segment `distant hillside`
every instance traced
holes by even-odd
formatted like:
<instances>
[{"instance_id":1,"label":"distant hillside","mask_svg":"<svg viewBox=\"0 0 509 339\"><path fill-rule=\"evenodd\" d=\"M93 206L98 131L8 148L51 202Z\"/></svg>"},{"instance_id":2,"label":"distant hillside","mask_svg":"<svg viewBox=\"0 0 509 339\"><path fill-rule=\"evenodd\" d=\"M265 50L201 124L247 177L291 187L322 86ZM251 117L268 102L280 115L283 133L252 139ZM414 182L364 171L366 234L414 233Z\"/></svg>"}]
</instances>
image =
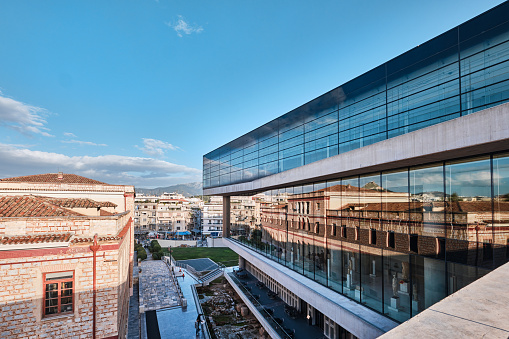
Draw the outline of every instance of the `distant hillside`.
<instances>
[{"instance_id":1,"label":"distant hillside","mask_svg":"<svg viewBox=\"0 0 509 339\"><path fill-rule=\"evenodd\" d=\"M167 193L177 192L187 197L196 196L202 194L202 183L200 182L181 184L165 187L160 187L151 189L145 188L135 188L136 194L153 195L157 196L162 194L166 192Z\"/></svg>"}]
</instances>

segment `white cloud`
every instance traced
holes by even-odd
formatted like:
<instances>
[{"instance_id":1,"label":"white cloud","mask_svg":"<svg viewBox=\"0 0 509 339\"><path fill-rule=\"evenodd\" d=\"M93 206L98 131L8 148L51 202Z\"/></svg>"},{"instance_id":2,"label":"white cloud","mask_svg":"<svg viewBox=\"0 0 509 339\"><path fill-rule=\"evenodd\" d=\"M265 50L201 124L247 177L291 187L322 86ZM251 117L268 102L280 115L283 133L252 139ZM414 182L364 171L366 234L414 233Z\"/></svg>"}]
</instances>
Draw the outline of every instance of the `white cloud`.
<instances>
[{"instance_id":1,"label":"white cloud","mask_svg":"<svg viewBox=\"0 0 509 339\"><path fill-rule=\"evenodd\" d=\"M64 134L63 132L64 136L76 138L77 136L75 134L68 132L64 132Z\"/></svg>"},{"instance_id":2,"label":"white cloud","mask_svg":"<svg viewBox=\"0 0 509 339\"><path fill-rule=\"evenodd\" d=\"M28 105L24 103L2 96L0 96L0 124L18 131L18 132L29 135L34 134L38 134L49 137L53 136L46 132L50 129L45 127L46 121L43 116L47 114L46 110L42 108Z\"/></svg>"},{"instance_id":3,"label":"white cloud","mask_svg":"<svg viewBox=\"0 0 509 339\"><path fill-rule=\"evenodd\" d=\"M112 184L119 184L134 185L138 187L160 187L174 184L201 181L201 170L156 159L149 158L121 156L117 155L89 156L69 156L62 154L30 150L26 148L19 148L14 145L0 144L0 178L12 177L61 171L65 173L73 173L97 180Z\"/></svg>"},{"instance_id":4,"label":"white cloud","mask_svg":"<svg viewBox=\"0 0 509 339\"><path fill-rule=\"evenodd\" d=\"M152 156L158 157L162 157L167 150L178 150L179 148L178 147L166 142L160 140L145 138L143 138L143 147L137 146L136 147L141 150L146 154Z\"/></svg>"},{"instance_id":5,"label":"white cloud","mask_svg":"<svg viewBox=\"0 0 509 339\"><path fill-rule=\"evenodd\" d=\"M98 146L108 146L105 144L99 144L92 142L88 141L84 141L76 140L72 139L74 140L65 140L61 142L64 143L72 143L81 145Z\"/></svg>"},{"instance_id":6,"label":"white cloud","mask_svg":"<svg viewBox=\"0 0 509 339\"><path fill-rule=\"evenodd\" d=\"M176 22L172 23L170 22L166 23L168 26L174 29L179 37L183 37L184 34L189 35L193 33L200 33L204 30L201 26L193 25L187 23L182 15L178 15L178 18Z\"/></svg>"}]
</instances>

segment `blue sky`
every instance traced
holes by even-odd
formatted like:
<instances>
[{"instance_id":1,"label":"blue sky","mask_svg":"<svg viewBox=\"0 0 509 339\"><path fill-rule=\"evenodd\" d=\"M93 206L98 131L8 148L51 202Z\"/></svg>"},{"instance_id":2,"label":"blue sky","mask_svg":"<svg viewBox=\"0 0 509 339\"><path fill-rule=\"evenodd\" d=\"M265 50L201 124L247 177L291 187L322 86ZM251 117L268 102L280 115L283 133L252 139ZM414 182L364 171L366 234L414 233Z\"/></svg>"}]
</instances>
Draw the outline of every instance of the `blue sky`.
<instances>
[{"instance_id":1,"label":"blue sky","mask_svg":"<svg viewBox=\"0 0 509 339\"><path fill-rule=\"evenodd\" d=\"M288 0L203 1L195 0L48 1L0 0L0 178L60 171L77 174L114 184L130 184L140 187L153 187L201 181L202 155L279 116L500 3L488 0L410 1L308 1Z\"/></svg>"}]
</instances>

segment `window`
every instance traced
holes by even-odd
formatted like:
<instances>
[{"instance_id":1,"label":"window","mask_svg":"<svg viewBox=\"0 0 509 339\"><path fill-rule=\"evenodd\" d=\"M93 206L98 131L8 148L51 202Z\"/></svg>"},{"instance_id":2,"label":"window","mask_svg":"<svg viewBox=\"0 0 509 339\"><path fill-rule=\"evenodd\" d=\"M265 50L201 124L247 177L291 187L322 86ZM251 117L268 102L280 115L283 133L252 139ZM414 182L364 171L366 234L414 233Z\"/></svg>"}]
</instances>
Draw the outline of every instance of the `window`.
<instances>
[{"instance_id":1,"label":"window","mask_svg":"<svg viewBox=\"0 0 509 339\"><path fill-rule=\"evenodd\" d=\"M333 224L331 230L331 236L336 236L336 224Z\"/></svg>"},{"instance_id":2,"label":"window","mask_svg":"<svg viewBox=\"0 0 509 339\"><path fill-rule=\"evenodd\" d=\"M345 239L347 238L346 225L342 225L341 228L341 237L345 238Z\"/></svg>"},{"instance_id":3,"label":"window","mask_svg":"<svg viewBox=\"0 0 509 339\"><path fill-rule=\"evenodd\" d=\"M418 235L416 234L411 234L409 240L410 247L410 251L412 251L416 253L418 253Z\"/></svg>"},{"instance_id":4,"label":"window","mask_svg":"<svg viewBox=\"0 0 509 339\"><path fill-rule=\"evenodd\" d=\"M375 245L376 245L376 229L370 229L370 236L369 238L370 244Z\"/></svg>"},{"instance_id":5,"label":"window","mask_svg":"<svg viewBox=\"0 0 509 339\"><path fill-rule=\"evenodd\" d=\"M387 234L387 247L390 248L395 248L395 235L394 231L389 231Z\"/></svg>"},{"instance_id":6,"label":"window","mask_svg":"<svg viewBox=\"0 0 509 339\"><path fill-rule=\"evenodd\" d=\"M74 271L66 271L67 272L44 273L44 315L47 316L55 314L69 313L73 312L73 295Z\"/></svg>"},{"instance_id":7,"label":"window","mask_svg":"<svg viewBox=\"0 0 509 339\"><path fill-rule=\"evenodd\" d=\"M355 240L358 241L360 240L360 227L356 226L358 227L355 227Z\"/></svg>"}]
</instances>

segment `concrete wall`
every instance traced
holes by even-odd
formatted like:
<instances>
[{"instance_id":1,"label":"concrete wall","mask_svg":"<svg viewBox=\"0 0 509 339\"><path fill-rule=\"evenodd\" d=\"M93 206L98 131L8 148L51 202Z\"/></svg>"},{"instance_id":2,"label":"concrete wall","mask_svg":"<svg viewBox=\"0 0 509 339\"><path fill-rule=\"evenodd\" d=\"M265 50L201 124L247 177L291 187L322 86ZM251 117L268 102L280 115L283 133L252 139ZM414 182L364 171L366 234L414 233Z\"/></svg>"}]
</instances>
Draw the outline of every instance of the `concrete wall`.
<instances>
[{"instance_id":1,"label":"concrete wall","mask_svg":"<svg viewBox=\"0 0 509 339\"><path fill-rule=\"evenodd\" d=\"M179 247L182 245L190 246L195 247L197 243L197 241L193 240L170 240L160 239L156 239L159 243L162 248L171 247Z\"/></svg>"}]
</instances>

